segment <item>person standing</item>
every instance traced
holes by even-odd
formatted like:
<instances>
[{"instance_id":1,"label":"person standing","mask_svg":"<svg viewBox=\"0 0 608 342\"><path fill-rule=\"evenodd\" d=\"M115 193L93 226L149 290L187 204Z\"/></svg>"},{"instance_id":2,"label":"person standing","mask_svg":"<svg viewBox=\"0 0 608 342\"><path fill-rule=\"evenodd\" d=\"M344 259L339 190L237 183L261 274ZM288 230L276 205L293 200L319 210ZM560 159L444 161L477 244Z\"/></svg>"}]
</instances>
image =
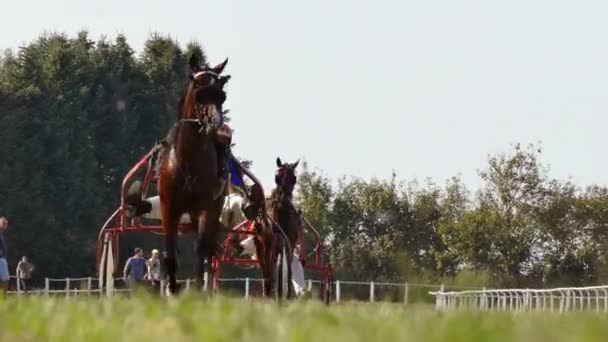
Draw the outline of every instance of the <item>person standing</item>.
<instances>
[{"instance_id":1,"label":"person standing","mask_svg":"<svg viewBox=\"0 0 608 342\"><path fill-rule=\"evenodd\" d=\"M6 241L4 236L4 232L8 229L8 221L3 215L0 219L0 293L6 295L8 288L10 277L8 268L7 257L7 246Z\"/></svg>"},{"instance_id":2,"label":"person standing","mask_svg":"<svg viewBox=\"0 0 608 342\"><path fill-rule=\"evenodd\" d=\"M146 272L146 260L143 256L143 252L141 248L135 248L134 255L127 260L125 267L123 271L123 275L125 282L133 288L143 283Z\"/></svg>"},{"instance_id":3,"label":"person standing","mask_svg":"<svg viewBox=\"0 0 608 342\"><path fill-rule=\"evenodd\" d=\"M151 258L147 261L148 275L148 279L153 287L153 288L157 288L160 284L161 276L161 264L159 256L159 251L156 249L152 250L152 254Z\"/></svg>"},{"instance_id":4,"label":"person standing","mask_svg":"<svg viewBox=\"0 0 608 342\"><path fill-rule=\"evenodd\" d=\"M35 268L33 264L29 262L27 257L23 256L21 260L17 265L16 271L15 273L19 282L21 290L27 292L27 286L26 282L30 280L32 272Z\"/></svg>"}]
</instances>

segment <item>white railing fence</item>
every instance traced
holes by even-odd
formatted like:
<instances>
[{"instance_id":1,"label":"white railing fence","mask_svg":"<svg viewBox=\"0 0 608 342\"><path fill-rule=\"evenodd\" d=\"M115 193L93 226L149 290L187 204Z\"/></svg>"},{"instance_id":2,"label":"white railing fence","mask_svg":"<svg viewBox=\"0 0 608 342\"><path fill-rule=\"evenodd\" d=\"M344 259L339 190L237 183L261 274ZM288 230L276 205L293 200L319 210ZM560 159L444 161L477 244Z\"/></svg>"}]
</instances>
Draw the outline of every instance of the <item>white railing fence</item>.
<instances>
[{"instance_id":1,"label":"white railing fence","mask_svg":"<svg viewBox=\"0 0 608 342\"><path fill-rule=\"evenodd\" d=\"M331 300L336 302L347 301L367 301L371 302L382 301L398 302L406 304L422 302L433 303L434 299L428 290L438 290L445 289L445 285L413 283L403 283L351 281L337 280L331 286ZM130 292L129 287L122 278L113 278L113 284L102 291L99 286L99 279L95 277L82 277L78 278L45 278L43 288L23 290L19 286L16 278L16 291L9 291L9 295L39 295L48 297L55 296L73 297L78 296L100 296L104 294L109 296L120 293ZM225 294L248 299L252 297L261 295L263 286L263 278L220 278L220 291ZM314 297L320 297L322 290L322 281L309 279L306 282L306 290ZM196 285L194 279L184 279L177 282L186 290L192 290ZM451 290L480 289L478 288L455 287ZM164 295L164 283L157 289Z\"/></svg>"},{"instance_id":2,"label":"white railing fence","mask_svg":"<svg viewBox=\"0 0 608 342\"><path fill-rule=\"evenodd\" d=\"M442 289L436 292L430 292L435 298L436 309L444 311L464 309L473 310L522 311L539 311L543 310L560 312L575 311L587 311L608 312L608 286L592 286L590 287L575 287L544 289L487 289L467 291L455 291L447 292Z\"/></svg>"},{"instance_id":3,"label":"white railing fence","mask_svg":"<svg viewBox=\"0 0 608 342\"><path fill-rule=\"evenodd\" d=\"M435 302L436 310L529 311L539 311L543 310L560 312L575 311L587 311L608 312L608 286L572 287L545 289L469 289L461 287L448 288L444 285L411 283L400 283L351 281L337 280L331 285L332 300L337 302L354 300L374 302L379 301L400 302L406 304L420 302ZM29 295L74 297L81 296L100 296L106 292L99 288L98 278L91 277L69 278L45 278L44 287L36 289L22 289L20 280L11 276L11 283L14 282L15 291L9 291L9 295ZM221 278L220 283L221 292L248 299L261 293L264 280L256 278ZM112 294L126 293L131 291L122 278L116 278L111 289ZM310 278L306 283L306 288L312 295L320 295L322 282ZM194 289L195 281L191 279L178 280L185 290ZM161 295L164 295L164 283L159 288Z\"/></svg>"}]
</instances>

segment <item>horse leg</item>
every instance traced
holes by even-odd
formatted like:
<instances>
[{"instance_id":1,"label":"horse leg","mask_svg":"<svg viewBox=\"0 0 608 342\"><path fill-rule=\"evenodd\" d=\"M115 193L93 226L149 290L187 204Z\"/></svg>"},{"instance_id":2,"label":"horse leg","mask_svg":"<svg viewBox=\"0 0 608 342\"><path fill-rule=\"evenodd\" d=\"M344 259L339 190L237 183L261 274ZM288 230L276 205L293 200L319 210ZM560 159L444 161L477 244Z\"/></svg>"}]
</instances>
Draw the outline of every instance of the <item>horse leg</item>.
<instances>
[{"instance_id":1,"label":"horse leg","mask_svg":"<svg viewBox=\"0 0 608 342\"><path fill-rule=\"evenodd\" d=\"M213 265L213 258L218 248L217 232L221 210L221 201L219 206L215 205L212 209L202 211L199 216L198 225L197 253L198 257L197 278L200 287L203 283L205 270L205 260L207 261L209 276L207 280L209 285L213 286L215 269Z\"/></svg>"},{"instance_id":2,"label":"horse leg","mask_svg":"<svg viewBox=\"0 0 608 342\"><path fill-rule=\"evenodd\" d=\"M164 261L166 266L167 274L169 281L169 293L173 294L177 292L177 283L176 279L177 265L177 232L179 221L181 217L181 213L175 206L170 199L171 199L170 192L159 191L160 195L161 206L164 235L164 247L167 253L167 255Z\"/></svg>"},{"instance_id":3,"label":"horse leg","mask_svg":"<svg viewBox=\"0 0 608 342\"><path fill-rule=\"evenodd\" d=\"M276 248L274 239L275 237L270 227L266 226L264 223L260 223L262 228L260 232L261 234L256 237L256 248L258 248L258 258L263 275L264 281L264 295L267 297L271 297L274 289L276 257Z\"/></svg>"},{"instance_id":4,"label":"horse leg","mask_svg":"<svg viewBox=\"0 0 608 342\"><path fill-rule=\"evenodd\" d=\"M204 286L204 275L206 271L205 263L207 256L206 248L205 243L206 238L204 228L206 219L206 215L203 215L203 213L199 213L198 216L191 216L193 220L196 218L198 224L196 246L196 251L197 259L195 264L195 268L197 285L198 290L202 290Z\"/></svg>"},{"instance_id":5,"label":"horse leg","mask_svg":"<svg viewBox=\"0 0 608 342\"><path fill-rule=\"evenodd\" d=\"M220 196L220 199L216 200L213 207L207 214L208 215L205 230L209 231L208 238L209 236L210 247L208 257L208 261L210 268L210 281L213 291L219 290L215 285L219 285L219 275L219 264L214 263L214 259L218 254L223 252L223 247L218 238L219 237L218 232L221 227L220 218L222 212L224 201L224 196Z\"/></svg>"},{"instance_id":6,"label":"horse leg","mask_svg":"<svg viewBox=\"0 0 608 342\"><path fill-rule=\"evenodd\" d=\"M165 226L164 245L167 255L165 259L165 262L167 273L169 280L169 292L172 294L176 293L177 289L176 273L177 271L177 250L176 246L177 230L177 219L173 218L166 217L163 221ZM162 216L168 216L167 214Z\"/></svg>"},{"instance_id":7,"label":"horse leg","mask_svg":"<svg viewBox=\"0 0 608 342\"><path fill-rule=\"evenodd\" d=\"M267 253L268 249L265 245L264 241L262 236L256 236L254 240L256 251L257 259L262 273L263 281L263 293L264 297L269 297L271 296L273 280L272 275L273 270L271 264L268 263Z\"/></svg>"},{"instance_id":8,"label":"horse leg","mask_svg":"<svg viewBox=\"0 0 608 342\"><path fill-rule=\"evenodd\" d=\"M190 232L195 234L198 232L199 210L194 210L192 209L187 212L189 218L189 222L185 223L185 231ZM195 276L195 280L199 281L198 280L198 274L203 272L202 269L199 273L199 270L202 264L198 262L198 257L193 266L193 271ZM193 245L194 247L195 255L197 255L198 246L198 242L199 241L195 240ZM202 288L202 284L198 283L194 287L199 290Z\"/></svg>"}]
</instances>

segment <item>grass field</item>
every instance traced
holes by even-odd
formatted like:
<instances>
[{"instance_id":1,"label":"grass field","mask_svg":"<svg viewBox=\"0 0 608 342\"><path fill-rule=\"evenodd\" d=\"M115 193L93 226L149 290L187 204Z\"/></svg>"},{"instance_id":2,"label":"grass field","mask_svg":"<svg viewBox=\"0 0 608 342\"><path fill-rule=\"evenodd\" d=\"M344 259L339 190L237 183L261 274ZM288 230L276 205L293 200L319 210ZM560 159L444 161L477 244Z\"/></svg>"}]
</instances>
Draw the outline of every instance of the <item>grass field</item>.
<instances>
[{"instance_id":1,"label":"grass field","mask_svg":"<svg viewBox=\"0 0 608 342\"><path fill-rule=\"evenodd\" d=\"M440 313L428 306L404 306L396 304L379 304L355 303L335 305L328 308L317 302L298 302L280 306L275 303L229 299L205 300L186 295L170 302L144 297L110 300L17 298L0 301L0 341L191 341L403 341L528 341L532 342L587 341L608 341L608 315L589 313L573 313L564 315L544 313L478 313L472 312Z\"/></svg>"}]
</instances>

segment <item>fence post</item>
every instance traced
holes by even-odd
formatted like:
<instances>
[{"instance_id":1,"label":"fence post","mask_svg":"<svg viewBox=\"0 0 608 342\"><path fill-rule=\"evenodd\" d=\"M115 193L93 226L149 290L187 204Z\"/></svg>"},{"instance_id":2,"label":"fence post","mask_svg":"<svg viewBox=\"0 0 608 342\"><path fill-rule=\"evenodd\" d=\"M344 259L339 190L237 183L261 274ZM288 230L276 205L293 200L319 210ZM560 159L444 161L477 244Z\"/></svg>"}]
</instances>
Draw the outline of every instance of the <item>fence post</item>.
<instances>
[{"instance_id":1,"label":"fence post","mask_svg":"<svg viewBox=\"0 0 608 342\"><path fill-rule=\"evenodd\" d=\"M444 293L444 285L442 284L440 285L441 301L437 301L436 299L436 304L437 306L447 308L452 309L450 306L451 302L451 298L447 298L443 293Z\"/></svg>"},{"instance_id":2,"label":"fence post","mask_svg":"<svg viewBox=\"0 0 608 342\"><path fill-rule=\"evenodd\" d=\"M404 304L408 305L409 289L409 283L407 282L405 283L404 296Z\"/></svg>"},{"instance_id":3,"label":"fence post","mask_svg":"<svg viewBox=\"0 0 608 342\"><path fill-rule=\"evenodd\" d=\"M49 291L50 287L49 278L45 278L45 285L44 292L46 297L49 297Z\"/></svg>"},{"instance_id":4,"label":"fence post","mask_svg":"<svg viewBox=\"0 0 608 342\"><path fill-rule=\"evenodd\" d=\"M91 296L92 292L92 277L88 277L87 280L87 295L90 296Z\"/></svg>"},{"instance_id":5,"label":"fence post","mask_svg":"<svg viewBox=\"0 0 608 342\"><path fill-rule=\"evenodd\" d=\"M310 278L308 281L308 291L311 292L312 292L312 281Z\"/></svg>"},{"instance_id":6,"label":"fence post","mask_svg":"<svg viewBox=\"0 0 608 342\"><path fill-rule=\"evenodd\" d=\"M70 295L69 296L70 290L70 278L66 278L66 297L67 299Z\"/></svg>"},{"instance_id":7,"label":"fence post","mask_svg":"<svg viewBox=\"0 0 608 342\"><path fill-rule=\"evenodd\" d=\"M192 279L188 278L186 280L186 290L189 290L191 285L191 280Z\"/></svg>"},{"instance_id":8,"label":"fence post","mask_svg":"<svg viewBox=\"0 0 608 342\"><path fill-rule=\"evenodd\" d=\"M251 278L247 277L245 279L245 299L249 299L250 293L250 279Z\"/></svg>"},{"instance_id":9,"label":"fence post","mask_svg":"<svg viewBox=\"0 0 608 342\"><path fill-rule=\"evenodd\" d=\"M340 290L340 282L338 279L335 283L336 289L336 302L340 302L341 295Z\"/></svg>"},{"instance_id":10,"label":"fence post","mask_svg":"<svg viewBox=\"0 0 608 342\"><path fill-rule=\"evenodd\" d=\"M19 296L21 296L21 279L18 274L16 278L17 284L16 283L17 294ZM9 278L10 280L10 277Z\"/></svg>"},{"instance_id":11,"label":"fence post","mask_svg":"<svg viewBox=\"0 0 608 342\"><path fill-rule=\"evenodd\" d=\"M375 285L373 281L371 281L370 284L370 302L374 302L374 299Z\"/></svg>"}]
</instances>

